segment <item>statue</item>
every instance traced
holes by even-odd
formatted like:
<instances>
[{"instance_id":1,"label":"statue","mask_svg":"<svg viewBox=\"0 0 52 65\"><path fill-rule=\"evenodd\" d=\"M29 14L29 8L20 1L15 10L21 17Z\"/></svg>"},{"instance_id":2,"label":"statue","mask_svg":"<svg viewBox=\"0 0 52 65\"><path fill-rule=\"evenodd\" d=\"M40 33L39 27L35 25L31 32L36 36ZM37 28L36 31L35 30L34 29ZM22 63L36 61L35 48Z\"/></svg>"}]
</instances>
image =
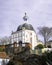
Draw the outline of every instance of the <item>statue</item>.
<instances>
[{"instance_id":1,"label":"statue","mask_svg":"<svg viewBox=\"0 0 52 65\"><path fill-rule=\"evenodd\" d=\"M28 18L26 13L25 11L25 16L23 18L24 21L27 21Z\"/></svg>"}]
</instances>

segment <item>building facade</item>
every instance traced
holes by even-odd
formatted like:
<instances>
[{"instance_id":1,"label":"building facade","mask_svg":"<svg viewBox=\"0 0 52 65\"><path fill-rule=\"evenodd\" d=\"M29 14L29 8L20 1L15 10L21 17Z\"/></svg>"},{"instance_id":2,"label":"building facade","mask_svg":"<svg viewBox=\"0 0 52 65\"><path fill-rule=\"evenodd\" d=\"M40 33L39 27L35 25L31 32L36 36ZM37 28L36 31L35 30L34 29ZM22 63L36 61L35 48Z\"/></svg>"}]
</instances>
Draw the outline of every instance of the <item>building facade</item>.
<instances>
[{"instance_id":1,"label":"building facade","mask_svg":"<svg viewBox=\"0 0 52 65\"><path fill-rule=\"evenodd\" d=\"M12 32L11 37L11 41L12 43L16 42L17 43L21 41L23 42L21 43L29 43L29 46L30 44L33 50L34 48L37 44L37 40L36 31L35 33L34 29L31 24L29 24L25 22L24 24L18 26L17 30L14 32ZM27 17L25 12L25 16L23 17L24 21L27 21ZM22 44L22 46L25 46L25 44ZM18 44L16 45L19 46Z\"/></svg>"}]
</instances>

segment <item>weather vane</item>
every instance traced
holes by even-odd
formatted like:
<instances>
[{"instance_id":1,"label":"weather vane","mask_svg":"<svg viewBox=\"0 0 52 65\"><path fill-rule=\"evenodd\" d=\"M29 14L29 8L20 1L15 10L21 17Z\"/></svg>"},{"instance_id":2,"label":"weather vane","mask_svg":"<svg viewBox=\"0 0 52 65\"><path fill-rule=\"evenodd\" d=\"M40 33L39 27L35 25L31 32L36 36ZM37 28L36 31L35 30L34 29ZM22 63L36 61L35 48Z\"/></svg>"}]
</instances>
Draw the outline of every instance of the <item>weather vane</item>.
<instances>
[{"instance_id":1,"label":"weather vane","mask_svg":"<svg viewBox=\"0 0 52 65\"><path fill-rule=\"evenodd\" d=\"M25 11L25 16L23 18L24 21L27 21L28 18L26 13Z\"/></svg>"}]
</instances>

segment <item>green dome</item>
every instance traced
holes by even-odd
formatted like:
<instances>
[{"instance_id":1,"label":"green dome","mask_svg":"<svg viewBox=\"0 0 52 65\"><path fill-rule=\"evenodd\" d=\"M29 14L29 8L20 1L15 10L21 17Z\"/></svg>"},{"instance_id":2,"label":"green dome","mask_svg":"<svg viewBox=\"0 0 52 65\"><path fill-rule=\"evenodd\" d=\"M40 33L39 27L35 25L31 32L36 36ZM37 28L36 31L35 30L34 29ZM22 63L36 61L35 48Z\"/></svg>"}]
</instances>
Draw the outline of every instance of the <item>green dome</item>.
<instances>
[{"instance_id":1,"label":"green dome","mask_svg":"<svg viewBox=\"0 0 52 65\"><path fill-rule=\"evenodd\" d=\"M17 31L23 30L24 29L29 30L33 30L34 32L34 29L31 24L24 23L24 24L18 26Z\"/></svg>"}]
</instances>

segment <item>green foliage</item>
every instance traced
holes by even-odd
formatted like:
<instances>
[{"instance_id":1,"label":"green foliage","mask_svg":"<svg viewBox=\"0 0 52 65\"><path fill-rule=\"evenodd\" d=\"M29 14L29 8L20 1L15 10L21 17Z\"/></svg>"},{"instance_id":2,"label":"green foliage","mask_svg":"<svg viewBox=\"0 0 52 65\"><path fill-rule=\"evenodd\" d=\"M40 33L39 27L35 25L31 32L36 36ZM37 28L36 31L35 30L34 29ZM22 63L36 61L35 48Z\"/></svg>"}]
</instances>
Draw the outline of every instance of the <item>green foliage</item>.
<instances>
[{"instance_id":1,"label":"green foliage","mask_svg":"<svg viewBox=\"0 0 52 65\"><path fill-rule=\"evenodd\" d=\"M4 49L0 48L0 52L4 51L2 50Z\"/></svg>"},{"instance_id":2,"label":"green foliage","mask_svg":"<svg viewBox=\"0 0 52 65\"><path fill-rule=\"evenodd\" d=\"M30 54L28 49L27 48L23 48L25 49L20 52L18 52L18 53L13 55L7 65L49 65L45 62L49 62L48 63L51 61L52 63L52 52L49 53L47 52L41 55L31 54ZM41 46L39 46L40 44L38 46L38 47L43 48L45 46L42 46L42 43ZM51 63L50 65L52 65ZM25 61L25 62L24 63L24 61Z\"/></svg>"},{"instance_id":3,"label":"green foliage","mask_svg":"<svg viewBox=\"0 0 52 65\"><path fill-rule=\"evenodd\" d=\"M41 44L39 44L35 47L39 49L41 49L45 47Z\"/></svg>"},{"instance_id":4,"label":"green foliage","mask_svg":"<svg viewBox=\"0 0 52 65\"><path fill-rule=\"evenodd\" d=\"M52 52L48 53L46 53L47 57L47 60L48 58L51 62L52 60Z\"/></svg>"}]
</instances>

